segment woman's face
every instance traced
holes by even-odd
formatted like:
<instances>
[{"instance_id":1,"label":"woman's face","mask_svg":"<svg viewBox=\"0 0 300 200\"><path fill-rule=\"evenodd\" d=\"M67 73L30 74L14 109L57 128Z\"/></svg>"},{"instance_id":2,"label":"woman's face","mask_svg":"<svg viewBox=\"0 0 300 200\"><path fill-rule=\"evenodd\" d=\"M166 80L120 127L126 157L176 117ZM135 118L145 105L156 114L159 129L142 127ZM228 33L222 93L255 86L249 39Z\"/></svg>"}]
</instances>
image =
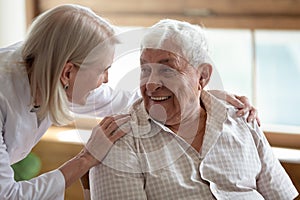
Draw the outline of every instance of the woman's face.
<instances>
[{"instance_id":1,"label":"woman's face","mask_svg":"<svg viewBox=\"0 0 300 200\"><path fill-rule=\"evenodd\" d=\"M78 67L77 67L75 75L74 74L70 80L70 87L67 91L67 94L69 101L76 104L83 105L86 103L87 98L91 91L99 87L104 83L108 83L108 70L112 64L114 55L114 51L107 51L105 57L100 59L99 58L97 62L93 62L93 64L84 64L84 66Z\"/></svg>"}]
</instances>

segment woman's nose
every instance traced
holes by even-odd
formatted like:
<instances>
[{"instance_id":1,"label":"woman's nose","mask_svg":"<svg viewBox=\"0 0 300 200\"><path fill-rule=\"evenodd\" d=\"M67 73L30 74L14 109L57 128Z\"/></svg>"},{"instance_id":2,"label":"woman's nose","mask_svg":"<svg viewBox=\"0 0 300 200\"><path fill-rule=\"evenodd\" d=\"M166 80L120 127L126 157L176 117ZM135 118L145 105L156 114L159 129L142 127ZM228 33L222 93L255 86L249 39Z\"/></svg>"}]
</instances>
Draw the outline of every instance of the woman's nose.
<instances>
[{"instance_id":1,"label":"woman's nose","mask_svg":"<svg viewBox=\"0 0 300 200\"><path fill-rule=\"evenodd\" d=\"M104 73L104 78L103 83L108 83L108 71L107 69Z\"/></svg>"},{"instance_id":2,"label":"woman's nose","mask_svg":"<svg viewBox=\"0 0 300 200\"><path fill-rule=\"evenodd\" d=\"M97 87L99 87L103 84L101 83L108 83L108 72L107 71L103 72L103 73L100 77L97 83Z\"/></svg>"}]
</instances>

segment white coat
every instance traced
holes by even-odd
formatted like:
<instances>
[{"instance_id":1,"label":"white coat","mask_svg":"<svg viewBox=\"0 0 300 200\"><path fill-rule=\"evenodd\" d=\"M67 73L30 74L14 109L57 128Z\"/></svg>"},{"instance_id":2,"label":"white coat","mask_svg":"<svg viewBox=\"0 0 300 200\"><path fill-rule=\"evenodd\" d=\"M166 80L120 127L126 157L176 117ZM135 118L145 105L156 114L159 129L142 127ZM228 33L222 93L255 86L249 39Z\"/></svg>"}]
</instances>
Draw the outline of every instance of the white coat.
<instances>
[{"instance_id":1,"label":"white coat","mask_svg":"<svg viewBox=\"0 0 300 200\"><path fill-rule=\"evenodd\" d=\"M19 43L8 47L0 49L0 128L1 132L0 137L0 199L35 199L39 200L54 199L60 200L64 199L65 180L60 170L54 170L37 177L28 181L14 182L14 173L10 165L15 163L26 157L31 150L40 139L52 123L48 117L39 123L35 112L29 112L33 108L30 104L30 88L27 73L24 65L20 63L21 59L21 43ZM120 112L124 108L128 106L138 97L137 93L132 94L124 92L115 93L109 86L103 85L92 93L87 101L87 105L82 108L73 104L73 111L82 114L96 114L100 117ZM98 100L96 104L94 102L95 98Z\"/></svg>"}]
</instances>

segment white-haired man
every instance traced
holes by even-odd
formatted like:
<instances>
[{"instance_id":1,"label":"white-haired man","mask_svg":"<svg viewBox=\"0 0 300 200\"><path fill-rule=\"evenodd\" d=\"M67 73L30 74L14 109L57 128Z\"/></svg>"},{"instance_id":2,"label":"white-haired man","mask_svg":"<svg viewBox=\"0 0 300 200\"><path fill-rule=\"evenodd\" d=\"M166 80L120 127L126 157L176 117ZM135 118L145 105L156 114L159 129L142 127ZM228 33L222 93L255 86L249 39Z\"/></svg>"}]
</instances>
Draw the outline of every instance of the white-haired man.
<instances>
[{"instance_id":1,"label":"white-haired man","mask_svg":"<svg viewBox=\"0 0 300 200\"><path fill-rule=\"evenodd\" d=\"M141 61L140 89L143 98L135 102L130 111L131 120L128 124L133 129L131 133L118 140L101 164L92 169L90 173L92 199L252 199L294 199L298 194L290 179L274 155L263 133L259 128L256 122L247 123L245 117L237 118L235 108L223 101L217 99L203 89L209 82L212 72L212 65L207 54L207 48L201 27L184 22L173 20L162 20L150 28L148 33L143 37L140 61Z\"/></svg>"}]
</instances>

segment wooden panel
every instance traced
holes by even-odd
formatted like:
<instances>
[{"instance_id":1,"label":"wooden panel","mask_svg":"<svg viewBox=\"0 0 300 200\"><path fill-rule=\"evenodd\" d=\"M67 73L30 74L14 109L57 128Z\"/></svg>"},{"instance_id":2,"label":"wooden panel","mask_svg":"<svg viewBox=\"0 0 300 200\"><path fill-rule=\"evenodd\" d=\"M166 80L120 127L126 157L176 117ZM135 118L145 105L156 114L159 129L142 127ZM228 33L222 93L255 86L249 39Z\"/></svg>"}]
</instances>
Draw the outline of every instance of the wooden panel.
<instances>
[{"instance_id":1,"label":"wooden panel","mask_svg":"<svg viewBox=\"0 0 300 200\"><path fill-rule=\"evenodd\" d=\"M298 191L299 193L300 191L300 164L285 163L281 163L283 167L284 167L286 171L289 175L294 185ZM299 196L294 200L300 200L300 196Z\"/></svg>"},{"instance_id":2,"label":"wooden panel","mask_svg":"<svg viewBox=\"0 0 300 200\"><path fill-rule=\"evenodd\" d=\"M122 26L149 26L164 18L170 18L188 21L192 23L202 24L206 27L219 28L272 29L300 29L300 0L253 0L249 1L241 0L180 0L126 0L128 1L120 0L50 0L29 0L32 1L37 1L37 14L55 6L66 3L73 3L83 5L92 8L98 14L108 19L114 24Z\"/></svg>"},{"instance_id":3,"label":"wooden panel","mask_svg":"<svg viewBox=\"0 0 300 200\"><path fill-rule=\"evenodd\" d=\"M300 134L279 133L271 132L270 132L264 131L265 134L268 140L271 145L272 146L288 148L291 148L300 149Z\"/></svg>"},{"instance_id":4,"label":"wooden panel","mask_svg":"<svg viewBox=\"0 0 300 200\"><path fill-rule=\"evenodd\" d=\"M54 141L41 140L33 149L32 151L37 155L40 157L42 164L42 168L41 173L47 172L55 169L62 165L63 163L72 158L79 153L82 148L82 146L77 144L73 144ZM83 195L80 183L79 181L76 181L73 185L66 189L65 196L65 200L81 200L83 199Z\"/></svg>"},{"instance_id":5,"label":"wooden panel","mask_svg":"<svg viewBox=\"0 0 300 200\"><path fill-rule=\"evenodd\" d=\"M141 13L141 14L145 12L150 13L173 13L173 12L177 13L183 10L183 0L150 0L152 1L146 0L115 0L111 1L107 0L50 0L52 1L46 0L39 0L39 10L43 11L50 8L60 4L69 3L73 3L86 6L91 8L95 11L105 13L130 13L128 14L137 13Z\"/></svg>"},{"instance_id":6,"label":"wooden panel","mask_svg":"<svg viewBox=\"0 0 300 200\"><path fill-rule=\"evenodd\" d=\"M25 4L26 8L26 24L28 27L31 23L33 18L39 14L39 11L37 6L38 4L38 0L26 0Z\"/></svg>"},{"instance_id":7,"label":"wooden panel","mask_svg":"<svg viewBox=\"0 0 300 200\"><path fill-rule=\"evenodd\" d=\"M272 14L272 15L276 14L281 15L300 15L300 0L242 0L203 0L199 1L195 0L186 0L185 9L189 10L190 9L206 9L210 10L212 14L216 14L221 15L221 14L230 15L234 14L247 15L253 15L257 14L266 15Z\"/></svg>"},{"instance_id":8,"label":"wooden panel","mask_svg":"<svg viewBox=\"0 0 300 200\"><path fill-rule=\"evenodd\" d=\"M189 10L196 14L198 9L198 11L207 10L211 11L211 14L226 15L232 15L236 14L243 15L253 15L257 14L266 15L272 14L275 15L300 15L300 0L253 0L249 1L239 0L200 0L202 1L194 0L163 0L165 1L157 0L117 0L112 1L106 0L50 0L52 1L44 0L39 0L39 9L43 11L60 4L69 3L73 3L88 6L99 12L117 12L126 13L131 12L128 14L145 12L152 13L175 13L184 15L190 13Z\"/></svg>"},{"instance_id":9,"label":"wooden panel","mask_svg":"<svg viewBox=\"0 0 300 200\"><path fill-rule=\"evenodd\" d=\"M227 28L250 29L281 29L300 30L300 18L288 17L266 17L262 18L252 17L211 17L187 16L166 14L164 15L142 15L137 17L136 15L107 14L103 14L102 16L110 20L114 24L122 26L150 26L157 22L161 19L165 18L169 18L187 21L191 23L203 25L204 27L211 28Z\"/></svg>"}]
</instances>

